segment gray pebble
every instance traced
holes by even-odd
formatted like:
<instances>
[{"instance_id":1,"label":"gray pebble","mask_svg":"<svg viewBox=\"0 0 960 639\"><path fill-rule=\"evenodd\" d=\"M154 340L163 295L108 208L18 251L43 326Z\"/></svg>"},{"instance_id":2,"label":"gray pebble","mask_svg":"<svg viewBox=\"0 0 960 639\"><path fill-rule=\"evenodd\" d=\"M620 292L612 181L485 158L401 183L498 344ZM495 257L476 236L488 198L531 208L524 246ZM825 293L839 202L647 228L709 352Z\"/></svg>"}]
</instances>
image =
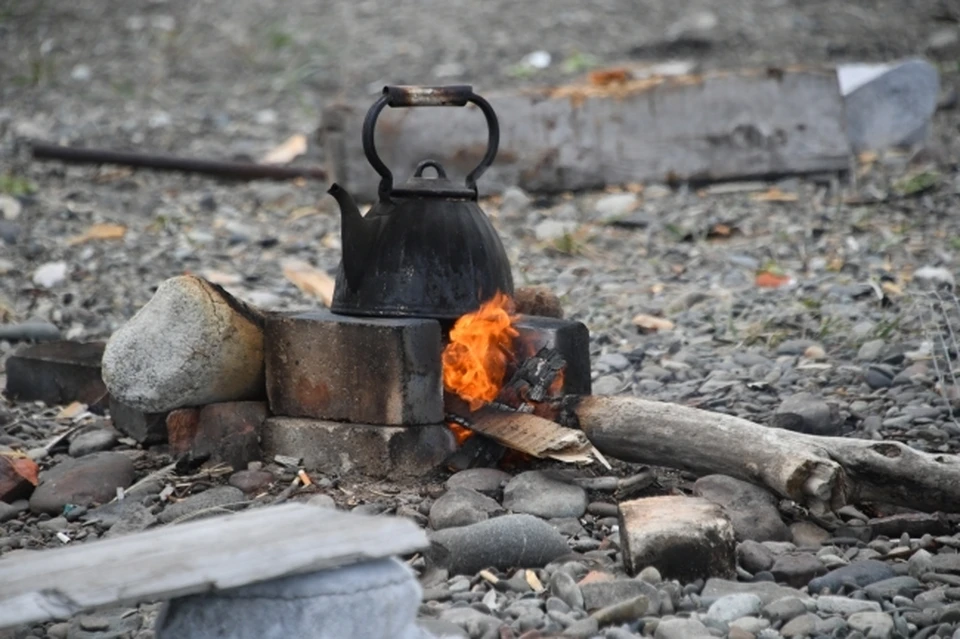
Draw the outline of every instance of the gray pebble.
<instances>
[{"instance_id":1,"label":"gray pebble","mask_svg":"<svg viewBox=\"0 0 960 639\"><path fill-rule=\"evenodd\" d=\"M582 487L556 479L541 471L527 471L516 476L508 482L504 489L503 506L516 513L525 513L544 518L567 517L580 517L585 513L588 501L586 492Z\"/></svg>"},{"instance_id":2,"label":"gray pebble","mask_svg":"<svg viewBox=\"0 0 960 639\"><path fill-rule=\"evenodd\" d=\"M161 512L158 518L161 523L168 524L178 519L222 515L226 507L234 507L245 502L244 493L239 489L232 486L218 486L188 497L180 502L169 505ZM199 513L210 510L202 515Z\"/></svg>"},{"instance_id":3,"label":"gray pebble","mask_svg":"<svg viewBox=\"0 0 960 639\"><path fill-rule=\"evenodd\" d=\"M108 450L114 447L118 440L118 433L112 429L104 428L96 428L81 432L71 439L69 446L68 453L71 457L82 457L89 454Z\"/></svg>"},{"instance_id":4,"label":"gray pebble","mask_svg":"<svg viewBox=\"0 0 960 639\"><path fill-rule=\"evenodd\" d=\"M566 572L557 570L550 578L549 587L550 593L563 602L571 609L577 609L581 610L585 609L584 597L580 588L573 577Z\"/></svg>"},{"instance_id":5,"label":"gray pebble","mask_svg":"<svg viewBox=\"0 0 960 639\"><path fill-rule=\"evenodd\" d=\"M472 489L454 487L434 502L429 511L429 524L435 530L470 525L487 519L492 515L503 511L502 507L495 500Z\"/></svg>"}]
</instances>

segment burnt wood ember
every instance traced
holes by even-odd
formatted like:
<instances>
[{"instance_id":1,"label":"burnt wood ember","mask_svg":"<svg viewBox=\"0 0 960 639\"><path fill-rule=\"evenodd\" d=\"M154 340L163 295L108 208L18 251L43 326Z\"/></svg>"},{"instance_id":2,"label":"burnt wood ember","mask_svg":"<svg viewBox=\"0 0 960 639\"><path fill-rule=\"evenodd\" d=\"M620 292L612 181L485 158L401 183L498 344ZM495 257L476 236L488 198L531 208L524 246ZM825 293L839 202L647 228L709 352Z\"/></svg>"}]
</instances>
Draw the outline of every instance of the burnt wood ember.
<instances>
[{"instance_id":1,"label":"burnt wood ember","mask_svg":"<svg viewBox=\"0 0 960 639\"><path fill-rule=\"evenodd\" d=\"M560 392L567 394L588 395L592 392L589 344L589 331L584 323L576 321L547 317L527 315L519 315L513 326L519 332L513 343L513 351L521 362L526 358L535 356L544 348L552 349L559 353L566 363L563 382Z\"/></svg>"},{"instance_id":2,"label":"burnt wood ember","mask_svg":"<svg viewBox=\"0 0 960 639\"><path fill-rule=\"evenodd\" d=\"M526 403L533 402L543 402L547 397L550 389L557 377L566 368L566 362L562 355L554 349L545 347L539 350L535 356L525 359L513 374L509 382L504 385L496 399L500 403L517 408Z\"/></svg>"}]
</instances>

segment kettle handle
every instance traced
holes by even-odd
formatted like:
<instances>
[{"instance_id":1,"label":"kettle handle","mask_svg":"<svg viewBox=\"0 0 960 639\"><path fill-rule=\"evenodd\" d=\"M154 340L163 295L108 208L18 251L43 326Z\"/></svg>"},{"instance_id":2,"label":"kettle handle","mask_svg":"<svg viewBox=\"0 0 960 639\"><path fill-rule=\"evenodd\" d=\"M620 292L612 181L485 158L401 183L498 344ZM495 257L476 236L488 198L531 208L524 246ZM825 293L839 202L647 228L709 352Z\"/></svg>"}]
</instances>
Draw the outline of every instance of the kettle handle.
<instances>
[{"instance_id":1,"label":"kettle handle","mask_svg":"<svg viewBox=\"0 0 960 639\"><path fill-rule=\"evenodd\" d=\"M478 165L465 178L466 187L477 194L476 181L494 161L499 147L499 125L497 117L491 105L483 98L474 93L471 85L421 86L407 86L389 85L384 87L381 96L369 109L364 121L362 135L362 143L367 160L382 178L379 188L379 194L381 198L388 196L393 188L393 175L377 154L374 138L375 127L378 116L384 107L453 106L463 107L468 103L476 104L485 116L488 128L488 142L486 152Z\"/></svg>"}]
</instances>

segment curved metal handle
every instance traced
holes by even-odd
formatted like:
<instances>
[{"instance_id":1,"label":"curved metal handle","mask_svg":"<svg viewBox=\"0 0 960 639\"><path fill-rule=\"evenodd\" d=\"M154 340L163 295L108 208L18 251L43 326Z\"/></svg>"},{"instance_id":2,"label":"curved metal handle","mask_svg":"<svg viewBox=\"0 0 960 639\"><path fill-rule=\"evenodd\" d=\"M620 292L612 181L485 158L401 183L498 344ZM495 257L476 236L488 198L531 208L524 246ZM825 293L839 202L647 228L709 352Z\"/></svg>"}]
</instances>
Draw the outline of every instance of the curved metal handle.
<instances>
[{"instance_id":1,"label":"curved metal handle","mask_svg":"<svg viewBox=\"0 0 960 639\"><path fill-rule=\"evenodd\" d=\"M468 103L473 103L480 109L486 118L488 129L488 141L486 153L478 165L466 177L465 181L467 188L477 195L476 181L494 161L499 147L499 125L497 117L491 105L482 97L474 93L471 85L451 85L437 87L415 86L385 86L381 96L369 109L364 121L362 133L362 143L367 160L382 178L379 188L379 194L381 198L388 196L393 189L393 175L377 154L374 138L375 126L380 113L386 105L392 108L426 106L464 106Z\"/></svg>"}]
</instances>

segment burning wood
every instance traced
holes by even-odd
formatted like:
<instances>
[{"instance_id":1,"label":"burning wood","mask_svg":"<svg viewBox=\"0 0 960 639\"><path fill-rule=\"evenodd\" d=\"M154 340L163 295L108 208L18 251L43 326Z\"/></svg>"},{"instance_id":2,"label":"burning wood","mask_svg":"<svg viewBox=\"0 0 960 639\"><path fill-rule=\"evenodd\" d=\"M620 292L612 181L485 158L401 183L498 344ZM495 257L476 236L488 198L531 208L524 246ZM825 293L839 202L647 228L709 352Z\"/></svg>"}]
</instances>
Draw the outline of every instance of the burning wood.
<instances>
[{"instance_id":1,"label":"burning wood","mask_svg":"<svg viewBox=\"0 0 960 639\"><path fill-rule=\"evenodd\" d=\"M485 407L471 415L469 421L460 417L460 423L474 432L480 433L510 448L538 458L549 458L569 463L590 463L595 460L610 468L609 464L596 448L592 445L583 432L561 426L556 423L533 414L507 411L491 407Z\"/></svg>"},{"instance_id":2,"label":"burning wood","mask_svg":"<svg viewBox=\"0 0 960 639\"><path fill-rule=\"evenodd\" d=\"M447 421L461 444L474 433L480 433L504 446L534 457L554 459L570 463L599 461L609 468L607 462L580 431L563 427L548 418L556 411L546 400L558 394L563 383L564 359L555 349L543 348L517 365L513 344L519 332L513 325L517 318L513 301L509 296L499 293L476 312L459 318L451 331L450 342L443 352L443 376L447 399ZM504 382L512 364L516 368L508 381Z\"/></svg>"}]
</instances>

